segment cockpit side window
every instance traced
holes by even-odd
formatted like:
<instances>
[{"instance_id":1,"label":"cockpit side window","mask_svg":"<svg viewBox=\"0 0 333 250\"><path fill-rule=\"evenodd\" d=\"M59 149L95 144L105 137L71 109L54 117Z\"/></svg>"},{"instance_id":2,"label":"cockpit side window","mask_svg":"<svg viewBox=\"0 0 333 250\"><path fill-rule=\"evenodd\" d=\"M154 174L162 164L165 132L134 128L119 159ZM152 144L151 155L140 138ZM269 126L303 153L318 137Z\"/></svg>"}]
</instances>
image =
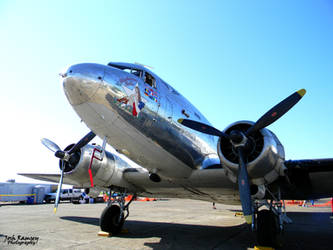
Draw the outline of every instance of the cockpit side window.
<instances>
[{"instance_id":1,"label":"cockpit side window","mask_svg":"<svg viewBox=\"0 0 333 250\"><path fill-rule=\"evenodd\" d=\"M127 67L125 67L120 65L112 64L108 64L111 66L122 70L128 73L130 73L140 78L142 78L143 74L143 71L138 69Z\"/></svg>"},{"instance_id":2,"label":"cockpit side window","mask_svg":"<svg viewBox=\"0 0 333 250\"><path fill-rule=\"evenodd\" d=\"M156 88L156 82L155 78L151 75L149 73L145 72L144 78L144 82L154 88Z\"/></svg>"},{"instance_id":3,"label":"cockpit side window","mask_svg":"<svg viewBox=\"0 0 333 250\"><path fill-rule=\"evenodd\" d=\"M122 70L126 72L130 73L140 78L142 78L143 73L142 70L135 69L129 68L123 68Z\"/></svg>"},{"instance_id":4,"label":"cockpit side window","mask_svg":"<svg viewBox=\"0 0 333 250\"><path fill-rule=\"evenodd\" d=\"M142 73L144 73L140 70L135 69L131 69L131 72L129 73L136 75L137 77L142 78Z\"/></svg>"}]
</instances>

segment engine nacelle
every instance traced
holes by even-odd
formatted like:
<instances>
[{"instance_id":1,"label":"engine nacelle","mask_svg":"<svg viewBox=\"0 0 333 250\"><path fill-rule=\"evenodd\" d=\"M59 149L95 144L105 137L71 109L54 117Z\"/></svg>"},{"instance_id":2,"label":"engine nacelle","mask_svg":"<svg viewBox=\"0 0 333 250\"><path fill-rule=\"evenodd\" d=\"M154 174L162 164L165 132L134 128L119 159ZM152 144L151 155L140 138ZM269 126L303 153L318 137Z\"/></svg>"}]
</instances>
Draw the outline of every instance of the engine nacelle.
<instances>
[{"instance_id":1,"label":"engine nacelle","mask_svg":"<svg viewBox=\"0 0 333 250\"><path fill-rule=\"evenodd\" d=\"M75 187L91 187L89 173L88 171L91 160L92 160L91 168L93 179L94 186L105 187L113 186L131 189L131 185L123 178L123 172L125 169L132 168L128 163L119 157L109 152L105 151L104 157L102 159L102 154L95 150L97 147L101 152L101 147L94 145L88 145L78 150L72 154L69 161L65 163L64 176L74 182L76 182ZM66 151L72 148L73 144L68 146L65 150ZM95 157L100 159L92 159L93 151L95 156ZM62 163L60 159L60 169Z\"/></svg>"},{"instance_id":2,"label":"engine nacelle","mask_svg":"<svg viewBox=\"0 0 333 250\"><path fill-rule=\"evenodd\" d=\"M284 161L285 155L283 146L273 132L265 128L264 128L248 137L248 146L245 150L247 157L247 169L251 183L258 186L264 184L271 183L277 179L280 175L284 175L285 166L284 165ZM229 179L235 183L237 182L238 170L239 167L237 154L230 141L221 137L218 142L218 154L222 165L226 170ZM240 121L231 124L223 131L228 134L233 130L239 130L244 132L255 123L248 121Z\"/></svg>"}]
</instances>

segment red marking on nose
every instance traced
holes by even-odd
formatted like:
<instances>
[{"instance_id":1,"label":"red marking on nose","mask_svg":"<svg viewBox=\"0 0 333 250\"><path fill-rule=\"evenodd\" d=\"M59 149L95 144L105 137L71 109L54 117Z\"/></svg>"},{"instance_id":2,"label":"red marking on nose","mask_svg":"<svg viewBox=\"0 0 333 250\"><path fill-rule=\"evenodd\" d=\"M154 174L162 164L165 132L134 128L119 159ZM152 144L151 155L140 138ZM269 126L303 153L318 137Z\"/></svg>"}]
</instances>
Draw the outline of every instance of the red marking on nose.
<instances>
[{"instance_id":1,"label":"red marking on nose","mask_svg":"<svg viewBox=\"0 0 333 250\"><path fill-rule=\"evenodd\" d=\"M277 112L273 112L271 116L274 117L277 115Z\"/></svg>"}]
</instances>

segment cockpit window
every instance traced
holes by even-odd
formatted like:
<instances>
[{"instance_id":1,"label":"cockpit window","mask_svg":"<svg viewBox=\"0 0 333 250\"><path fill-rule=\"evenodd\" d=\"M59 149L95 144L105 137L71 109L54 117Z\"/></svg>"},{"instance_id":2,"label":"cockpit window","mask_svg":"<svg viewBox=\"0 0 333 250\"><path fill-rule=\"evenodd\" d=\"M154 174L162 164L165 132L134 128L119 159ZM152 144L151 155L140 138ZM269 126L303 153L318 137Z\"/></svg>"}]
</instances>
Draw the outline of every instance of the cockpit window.
<instances>
[{"instance_id":1,"label":"cockpit window","mask_svg":"<svg viewBox=\"0 0 333 250\"><path fill-rule=\"evenodd\" d=\"M143 71L138 69L128 67L121 65L113 64L109 63L108 65L119 69L132 74L140 78L142 78L143 74Z\"/></svg>"},{"instance_id":2,"label":"cockpit window","mask_svg":"<svg viewBox=\"0 0 333 250\"><path fill-rule=\"evenodd\" d=\"M139 67L135 67L134 65L125 64L121 63L114 63L110 62L108 65L112 67L117 68L124 71L134 75L144 80L144 82L154 88L156 88L156 79L149 73Z\"/></svg>"},{"instance_id":3,"label":"cockpit window","mask_svg":"<svg viewBox=\"0 0 333 250\"><path fill-rule=\"evenodd\" d=\"M122 68L123 71L130 73L140 78L142 78L143 73L142 70L135 69L129 68Z\"/></svg>"},{"instance_id":4,"label":"cockpit window","mask_svg":"<svg viewBox=\"0 0 333 250\"><path fill-rule=\"evenodd\" d=\"M156 82L155 78L151 75L149 73L145 72L144 81L144 82L154 88L156 88Z\"/></svg>"},{"instance_id":5,"label":"cockpit window","mask_svg":"<svg viewBox=\"0 0 333 250\"><path fill-rule=\"evenodd\" d=\"M142 78L142 73L144 73L140 70L135 69L131 69L131 72L129 72L135 75L140 78Z\"/></svg>"}]
</instances>

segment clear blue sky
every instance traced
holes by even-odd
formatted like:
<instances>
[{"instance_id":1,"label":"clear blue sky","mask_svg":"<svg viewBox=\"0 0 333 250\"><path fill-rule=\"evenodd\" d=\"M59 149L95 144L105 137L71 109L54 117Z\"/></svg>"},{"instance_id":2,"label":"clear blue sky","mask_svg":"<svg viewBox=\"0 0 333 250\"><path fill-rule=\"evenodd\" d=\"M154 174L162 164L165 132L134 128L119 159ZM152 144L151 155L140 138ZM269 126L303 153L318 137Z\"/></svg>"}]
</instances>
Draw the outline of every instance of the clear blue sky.
<instances>
[{"instance_id":1,"label":"clear blue sky","mask_svg":"<svg viewBox=\"0 0 333 250\"><path fill-rule=\"evenodd\" d=\"M62 147L77 140L88 132L65 98L58 73L69 65L84 62L106 63L110 61L137 62L153 66L155 72L190 100L208 119L215 126L220 129L237 120L256 120L266 111L281 100L300 88L306 88L307 94L291 111L269 128L277 135L285 147L286 159L333 157L333 144L332 119L333 103L331 96L333 92L333 2L328 0L305 1L146 1L27 1L0 1L0 38L1 134L2 175L0 181L15 177L15 172L58 172L57 162L49 151L40 144L40 138L47 137L55 141Z\"/></svg>"}]
</instances>

